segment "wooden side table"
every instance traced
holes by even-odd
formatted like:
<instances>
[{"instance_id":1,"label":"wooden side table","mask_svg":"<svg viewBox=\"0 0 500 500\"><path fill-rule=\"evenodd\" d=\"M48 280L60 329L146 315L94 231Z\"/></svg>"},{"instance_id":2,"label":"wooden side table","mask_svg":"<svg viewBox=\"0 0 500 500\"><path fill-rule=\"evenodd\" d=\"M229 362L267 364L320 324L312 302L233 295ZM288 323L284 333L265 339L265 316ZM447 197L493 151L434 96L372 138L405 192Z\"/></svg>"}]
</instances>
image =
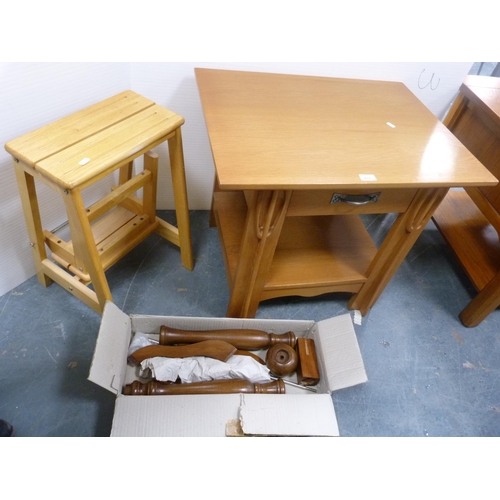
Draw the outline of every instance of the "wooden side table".
<instances>
[{"instance_id":1,"label":"wooden side table","mask_svg":"<svg viewBox=\"0 0 500 500\"><path fill-rule=\"evenodd\" d=\"M463 191L450 191L434 215L433 221L453 250L469 278L478 292L476 296L460 314L460 319L465 326L472 327L477 326L494 310L500 305L500 185L492 187L468 187ZM479 76L468 76L463 84L457 97L444 122L453 133L495 177L500 178L500 78Z\"/></svg>"},{"instance_id":2,"label":"wooden side table","mask_svg":"<svg viewBox=\"0 0 500 500\"><path fill-rule=\"evenodd\" d=\"M184 118L131 91L126 91L9 142L4 147L13 156L16 174L38 278L42 285L47 286L55 281L96 311L102 313L106 300L113 300L104 272L150 234L155 232L180 247L182 263L189 271L194 268L191 240L181 132ZM65 241L42 227L34 180L47 184L62 196L66 208L72 241ZM156 200L158 157L149 150L166 141L168 143L178 228L156 217ZM120 169L118 185L108 195L86 208L81 194L84 189L116 171ZM144 154L144 171L132 177L133 160ZM142 199L134 194L142 188ZM47 257L46 245L50 250L52 260ZM93 290L88 287L92 282Z\"/></svg>"},{"instance_id":3,"label":"wooden side table","mask_svg":"<svg viewBox=\"0 0 500 500\"><path fill-rule=\"evenodd\" d=\"M307 297L332 292L349 292L353 294L348 307L365 315L375 303L450 188L456 186L494 186L498 181L402 83L203 69L195 69L216 171L212 212L222 246L230 292L227 317L253 317L261 301L271 298L298 295ZM361 214L382 214L391 212L399 214L380 248L375 246L360 218Z\"/></svg>"}]
</instances>

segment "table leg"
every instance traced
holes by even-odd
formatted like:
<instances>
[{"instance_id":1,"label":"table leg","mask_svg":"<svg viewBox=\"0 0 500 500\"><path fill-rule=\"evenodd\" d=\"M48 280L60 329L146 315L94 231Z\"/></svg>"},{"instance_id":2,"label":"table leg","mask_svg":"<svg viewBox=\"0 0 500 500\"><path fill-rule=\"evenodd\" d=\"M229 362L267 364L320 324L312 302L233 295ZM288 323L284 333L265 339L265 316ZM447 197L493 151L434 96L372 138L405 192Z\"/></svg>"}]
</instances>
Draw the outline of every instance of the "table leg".
<instances>
[{"instance_id":1,"label":"table leg","mask_svg":"<svg viewBox=\"0 0 500 500\"><path fill-rule=\"evenodd\" d=\"M500 272L487 284L459 315L459 317L463 324L468 327L474 327L478 325L492 312L500 305Z\"/></svg>"},{"instance_id":2,"label":"table leg","mask_svg":"<svg viewBox=\"0 0 500 500\"><path fill-rule=\"evenodd\" d=\"M213 192L209 219L209 227L216 227L216 219L214 211L214 205L215 193L216 193L220 190L219 183L217 177L218 176L215 176L213 188Z\"/></svg>"},{"instance_id":3,"label":"table leg","mask_svg":"<svg viewBox=\"0 0 500 500\"><path fill-rule=\"evenodd\" d=\"M183 266L189 270L193 270L194 264L192 249L190 226L187 192L181 130L179 127L173 136L168 140L172 179L176 214L179 236L181 257Z\"/></svg>"},{"instance_id":4,"label":"table leg","mask_svg":"<svg viewBox=\"0 0 500 500\"><path fill-rule=\"evenodd\" d=\"M460 117L462 113L467 107L467 100L461 91L454 101L450 109L447 114L443 120L443 124L449 129L452 130Z\"/></svg>"},{"instance_id":5,"label":"table leg","mask_svg":"<svg viewBox=\"0 0 500 500\"><path fill-rule=\"evenodd\" d=\"M367 271L367 279L358 293L353 296L349 302L348 308L352 310L359 310L364 316L374 304L401 264L430 219L435 210L448 192L448 188L430 188L419 190L407 210L399 215L382 244L375 258Z\"/></svg>"},{"instance_id":6,"label":"table leg","mask_svg":"<svg viewBox=\"0 0 500 500\"><path fill-rule=\"evenodd\" d=\"M44 273L42 262L47 258L37 197L34 178L24 170L21 163L15 159L14 164L21 199L26 222L27 229L38 279L41 284L46 287L50 285L53 281Z\"/></svg>"},{"instance_id":7,"label":"table leg","mask_svg":"<svg viewBox=\"0 0 500 500\"><path fill-rule=\"evenodd\" d=\"M234 277L231 284L231 295L227 313L227 317L253 318L256 313L267 274L273 258L291 197L291 191L254 191L247 197L248 209L238 262Z\"/></svg>"}]
</instances>

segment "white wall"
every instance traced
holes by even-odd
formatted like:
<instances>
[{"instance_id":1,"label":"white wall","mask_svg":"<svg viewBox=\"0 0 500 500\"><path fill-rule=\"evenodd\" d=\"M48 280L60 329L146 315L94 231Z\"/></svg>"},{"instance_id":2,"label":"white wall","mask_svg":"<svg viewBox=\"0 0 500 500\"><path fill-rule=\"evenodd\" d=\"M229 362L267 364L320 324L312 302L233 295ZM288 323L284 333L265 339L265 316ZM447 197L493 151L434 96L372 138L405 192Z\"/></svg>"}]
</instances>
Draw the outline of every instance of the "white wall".
<instances>
[{"instance_id":1,"label":"white wall","mask_svg":"<svg viewBox=\"0 0 500 500\"><path fill-rule=\"evenodd\" d=\"M194 75L194 67L206 67L301 74L403 81L436 116L443 117L472 63L250 63L195 63L191 62L159 63L124 63L0 63L0 141L2 145L10 140L48 123L126 89L131 89L184 116L183 136L190 209L208 209L210 205L214 169ZM0 152L0 253L0 297L33 275L34 269L10 155L1 147ZM54 229L66 220L62 202L45 185L37 185L44 227ZM169 209L174 206L169 173L164 168L159 177L158 209ZM166 144L157 149L161 161L168 162ZM99 196L101 186L89 194L89 199Z\"/></svg>"}]
</instances>

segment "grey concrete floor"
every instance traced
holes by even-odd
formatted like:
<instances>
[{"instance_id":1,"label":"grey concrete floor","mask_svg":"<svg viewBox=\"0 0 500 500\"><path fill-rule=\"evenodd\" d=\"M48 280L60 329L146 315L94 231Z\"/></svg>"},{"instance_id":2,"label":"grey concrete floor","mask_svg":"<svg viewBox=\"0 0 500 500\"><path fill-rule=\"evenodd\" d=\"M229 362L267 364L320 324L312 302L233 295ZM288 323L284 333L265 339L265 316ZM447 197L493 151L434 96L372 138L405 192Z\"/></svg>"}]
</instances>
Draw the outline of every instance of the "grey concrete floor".
<instances>
[{"instance_id":1,"label":"grey concrete floor","mask_svg":"<svg viewBox=\"0 0 500 500\"><path fill-rule=\"evenodd\" d=\"M477 328L465 328L457 317L475 293L438 231L430 222L375 305L355 330L369 379L367 383L332 393L341 436L500 436L500 310L496 310ZM14 425L17 436L106 436L110 433L115 396L87 380L101 317L56 284L44 289L34 277L0 298L0 416ZM196 264L193 272L182 268L178 248L155 235L150 236L106 273L114 301L125 313L224 317L229 296L217 229L208 227L208 211L192 211L190 215ZM293 297L271 300L260 305L257 316L262 318L319 320L346 313L349 294L338 293L312 298ZM379 245L395 215L364 217L373 240ZM172 222L176 222L172 211L161 211L158 215Z\"/></svg>"}]
</instances>

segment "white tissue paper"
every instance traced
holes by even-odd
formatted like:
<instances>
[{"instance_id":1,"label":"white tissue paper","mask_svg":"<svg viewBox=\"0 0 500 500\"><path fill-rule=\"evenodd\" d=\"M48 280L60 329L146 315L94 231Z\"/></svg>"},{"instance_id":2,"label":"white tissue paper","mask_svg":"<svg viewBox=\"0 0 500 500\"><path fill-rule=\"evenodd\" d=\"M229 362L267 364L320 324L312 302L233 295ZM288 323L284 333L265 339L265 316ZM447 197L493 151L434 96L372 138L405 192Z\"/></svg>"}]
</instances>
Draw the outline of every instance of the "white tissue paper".
<instances>
[{"instance_id":1,"label":"white tissue paper","mask_svg":"<svg viewBox=\"0 0 500 500\"><path fill-rule=\"evenodd\" d=\"M178 378L184 383L226 379L244 379L254 383L266 383L271 381L270 372L268 368L249 356L241 355L234 355L224 362L212 358L200 356L199 357L179 358L155 357L144 360L141 364L141 376L148 377L150 371L152 377L159 381L168 382L176 382ZM137 332L134 336L128 350L128 356L140 348L152 345L157 345L158 341L152 339L143 333Z\"/></svg>"},{"instance_id":2,"label":"white tissue paper","mask_svg":"<svg viewBox=\"0 0 500 500\"><path fill-rule=\"evenodd\" d=\"M128 357L132 354L137 350L141 348L153 345L157 345L160 343L150 338L145 334L141 332L136 332L129 346L128 353Z\"/></svg>"},{"instance_id":3,"label":"white tissue paper","mask_svg":"<svg viewBox=\"0 0 500 500\"><path fill-rule=\"evenodd\" d=\"M269 369L249 356L241 355L233 355L225 362L206 357L174 358L155 357L144 360L141 364L141 370L145 371L150 370L153 377L157 380L167 382L167 381L174 382L179 378L182 383L189 383L213 380L230 379L244 379L254 383L265 383L271 381Z\"/></svg>"}]
</instances>

